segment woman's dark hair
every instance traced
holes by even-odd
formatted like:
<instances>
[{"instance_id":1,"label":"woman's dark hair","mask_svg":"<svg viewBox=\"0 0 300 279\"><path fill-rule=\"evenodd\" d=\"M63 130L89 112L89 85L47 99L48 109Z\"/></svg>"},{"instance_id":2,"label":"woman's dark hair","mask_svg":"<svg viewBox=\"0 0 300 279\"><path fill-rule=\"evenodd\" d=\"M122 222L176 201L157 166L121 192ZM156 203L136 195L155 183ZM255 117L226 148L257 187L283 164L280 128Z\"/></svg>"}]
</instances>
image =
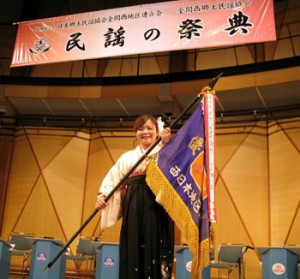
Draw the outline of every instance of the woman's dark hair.
<instances>
[{"instance_id":1,"label":"woman's dark hair","mask_svg":"<svg viewBox=\"0 0 300 279\"><path fill-rule=\"evenodd\" d=\"M135 132L139 130L148 120L152 120L150 121L155 125L157 133L158 131L158 126L156 118L154 116L146 114L146 115L139 116L136 120L133 127Z\"/></svg>"}]
</instances>

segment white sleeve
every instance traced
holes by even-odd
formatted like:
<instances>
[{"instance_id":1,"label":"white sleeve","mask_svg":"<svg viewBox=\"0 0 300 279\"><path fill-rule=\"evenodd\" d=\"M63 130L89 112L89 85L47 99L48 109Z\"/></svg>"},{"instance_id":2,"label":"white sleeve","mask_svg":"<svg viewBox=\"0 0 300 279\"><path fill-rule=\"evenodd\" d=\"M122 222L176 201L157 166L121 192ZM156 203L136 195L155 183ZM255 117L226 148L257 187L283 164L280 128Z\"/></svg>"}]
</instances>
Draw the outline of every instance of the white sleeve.
<instances>
[{"instance_id":1,"label":"white sleeve","mask_svg":"<svg viewBox=\"0 0 300 279\"><path fill-rule=\"evenodd\" d=\"M127 173L130 168L132 158L130 151L125 153L120 157L116 163L109 171L103 180L99 192L101 194L107 196L121 180ZM122 217L121 204L121 186L112 196L108 201L108 205L102 210L101 221L101 229L103 230L108 227L112 226L114 224Z\"/></svg>"},{"instance_id":2,"label":"white sleeve","mask_svg":"<svg viewBox=\"0 0 300 279\"><path fill-rule=\"evenodd\" d=\"M117 161L114 166L111 167L111 168L104 178L100 187L99 192L100 193L106 195L108 195L127 173L129 171L132 159L132 150L121 155L119 159Z\"/></svg>"}]
</instances>

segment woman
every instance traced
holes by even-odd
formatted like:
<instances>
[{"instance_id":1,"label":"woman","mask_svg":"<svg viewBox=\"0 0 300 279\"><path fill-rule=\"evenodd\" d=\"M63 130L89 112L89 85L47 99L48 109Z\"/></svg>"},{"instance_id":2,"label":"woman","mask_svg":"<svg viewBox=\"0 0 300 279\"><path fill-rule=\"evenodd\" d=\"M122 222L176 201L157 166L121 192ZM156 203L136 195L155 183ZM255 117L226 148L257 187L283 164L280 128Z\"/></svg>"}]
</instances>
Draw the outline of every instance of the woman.
<instances>
[{"instance_id":1,"label":"woman","mask_svg":"<svg viewBox=\"0 0 300 279\"><path fill-rule=\"evenodd\" d=\"M114 187L128 172L138 160L154 143L159 135L161 138L161 142L149 153L151 154L156 153L162 146L168 142L171 136L170 128L166 128L159 134L157 120L152 116L148 115L144 115L137 118L134 125L137 140L139 144L135 149L124 153L110 170L104 179L101 186L96 204L96 209L102 209L101 226L102 230L114 224L122 215L123 219L120 235L120 255L119 278L126 279L140 279L144 278L159 279L164 279L171 278L173 260L174 240L174 228L172 220L160 205L155 201L155 197L145 182L145 171L148 163L146 159L139 164L123 186L116 192L106 204L105 197Z\"/></svg>"}]
</instances>

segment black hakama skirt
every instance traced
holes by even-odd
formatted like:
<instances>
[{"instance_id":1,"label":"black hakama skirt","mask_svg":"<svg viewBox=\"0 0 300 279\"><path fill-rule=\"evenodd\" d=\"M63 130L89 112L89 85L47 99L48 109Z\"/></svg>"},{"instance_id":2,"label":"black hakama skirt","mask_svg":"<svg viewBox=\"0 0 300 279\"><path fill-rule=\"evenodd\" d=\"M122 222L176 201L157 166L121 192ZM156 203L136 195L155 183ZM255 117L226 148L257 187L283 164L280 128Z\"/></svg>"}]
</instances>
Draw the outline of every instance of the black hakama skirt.
<instances>
[{"instance_id":1,"label":"black hakama skirt","mask_svg":"<svg viewBox=\"0 0 300 279\"><path fill-rule=\"evenodd\" d=\"M120 236L120 256L119 279L167 279L171 278L173 261L174 245L174 223L166 212L155 200L155 196L147 185L145 179L145 175L139 175L128 178L126 193L122 201L123 219Z\"/></svg>"}]
</instances>

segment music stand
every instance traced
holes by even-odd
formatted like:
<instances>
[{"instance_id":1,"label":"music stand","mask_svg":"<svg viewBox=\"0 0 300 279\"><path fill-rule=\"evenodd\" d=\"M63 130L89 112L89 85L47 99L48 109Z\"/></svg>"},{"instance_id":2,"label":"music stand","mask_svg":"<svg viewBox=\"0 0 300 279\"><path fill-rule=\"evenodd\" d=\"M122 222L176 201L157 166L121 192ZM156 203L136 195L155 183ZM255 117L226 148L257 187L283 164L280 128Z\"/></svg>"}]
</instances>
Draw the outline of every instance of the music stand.
<instances>
[{"instance_id":1,"label":"music stand","mask_svg":"<svg viewBox=\"0 0 300 279\"><path fill-rule=\"evenodd\" d=\"M297 262L299 258L299 254L296 254L288 247L257 247L258 252L262 263L262 278L265 279L269 278L288 279L297 279ZM299 253L300 251L295 247L294 251Z\"/></svg>"},{"instance_id":2,"label":"music stand","mask_svg":"<svg viewBox=\"0 0 300 279\"><path fill-rule=\"evenodd\" d=\"M6 279L10 278L9 277L9 273L11 256L11 250L12 248L9 243L8 243L1 238L0 239L0 264L1 278Z\"/></svg>"},{"instance_id":3,"label":"music stand","mask_svg":"<svg viewBox=\"0 0 300 279\"><path fill-rule=\"evenodd\" d=\"M119 244L117 243L108 243L100 242L100 245L98 245L97 250L96 271L96 279L108 278L111 279L118 279L119 277Z\"/></svg>"},{"instance_id":4,"label":"music stand","mask_svg":"<svg viewBox=\"0 0 300 279\"><path fill-rule=\"evenodd\" d=\"M30 266L29 279L39 278L40 279L49 279L53 278L60 279L65 279L66 260L66 256L64 253L60 258L60 260L55 263L52 269L45 273L45 268L47 267L48 261L58 253L63 245L62 241L57 239L43 238L35 238L27 237L28 241L32 244L32 255L31 262Z\"/></svg>"},{"instance_id":5,"label":"music stand","mask_svg":"<svg viewBox=\"0 0 300 279\"><path fill-rule=\"evenodd\" d=\"M300 260L300 245L296 245L294 246L285 246L284 248L288 249L290 251L296 255L297 255L297 260L299 264Z\"/></svg>"},{"instance_id":6,"label":"music stand","mask_svg":"<svg viewBox=\"0 0 300 279\"><path fill-rule=\"evenodd\" d=\"M174 256L176 260L176 264L175 271L176 278L190 278L191 274L192 260L192 254L189 249L186 245L181 246L175 245L174 248ZM210 266L208 266L202 269L202 278L205 279L209 279L210 277Z\"/></svg>"}]
</instances>

